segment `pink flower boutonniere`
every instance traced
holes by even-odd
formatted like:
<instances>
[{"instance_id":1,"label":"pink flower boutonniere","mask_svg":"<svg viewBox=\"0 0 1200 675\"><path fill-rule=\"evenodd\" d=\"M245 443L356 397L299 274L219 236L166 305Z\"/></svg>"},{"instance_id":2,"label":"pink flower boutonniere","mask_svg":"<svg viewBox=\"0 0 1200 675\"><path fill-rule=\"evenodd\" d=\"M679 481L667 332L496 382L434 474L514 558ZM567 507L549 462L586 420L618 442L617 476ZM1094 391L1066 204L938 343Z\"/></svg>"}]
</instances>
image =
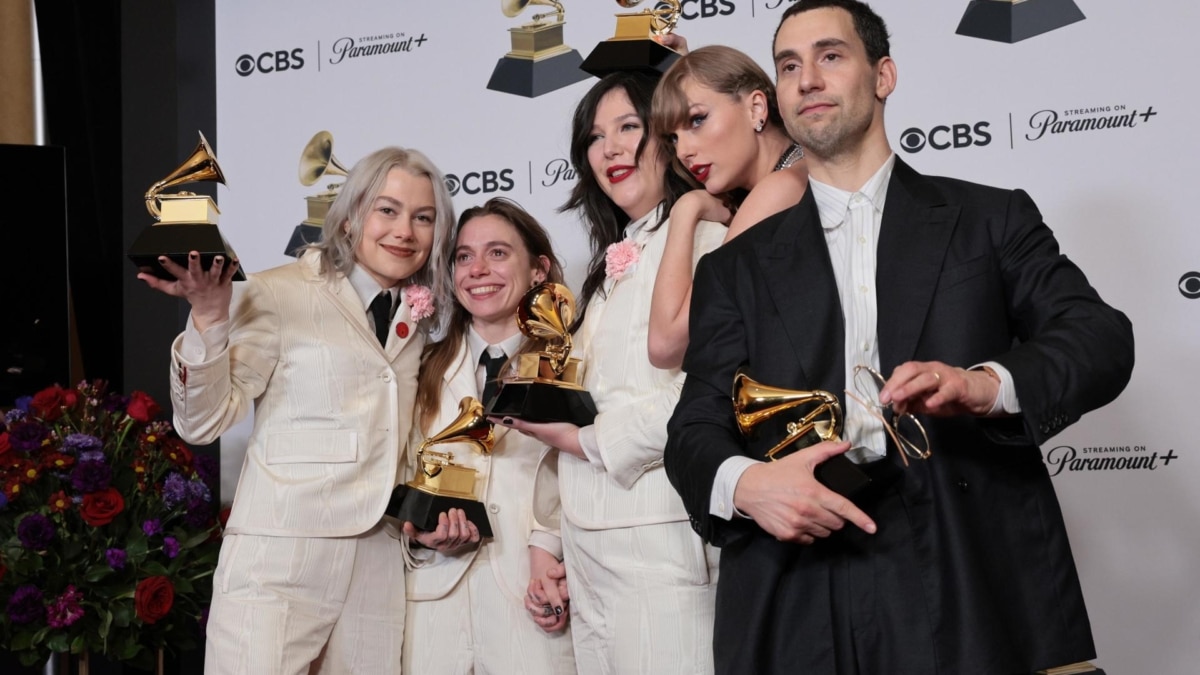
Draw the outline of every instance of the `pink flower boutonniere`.
<instances>
[{"instance_id":1,"label":"pink flower boutonniere","mask_svg":"<svg viewBox=\"0 0 1200 675\"><path fill-rule=\"evenodd\" d=\"M610 245L606 250L606 264L605 271L607 277L616 280L621 279L639 259L641 247L631 240L627 239Z\"/></svg>"},{"instance_id":2,"label":"pink flower boutonniere","mask_svg":"<svg viewBox=\"0 0 1200 675\"><path fill-rule=\"evenodd\" d=\"M410 316L415 321L419 321L432 316L435 310L435 305L432 292L428 287L416 284L412 284L406 290L405 295L405 299L410 308Z\"/></svg>"}]
</instances>

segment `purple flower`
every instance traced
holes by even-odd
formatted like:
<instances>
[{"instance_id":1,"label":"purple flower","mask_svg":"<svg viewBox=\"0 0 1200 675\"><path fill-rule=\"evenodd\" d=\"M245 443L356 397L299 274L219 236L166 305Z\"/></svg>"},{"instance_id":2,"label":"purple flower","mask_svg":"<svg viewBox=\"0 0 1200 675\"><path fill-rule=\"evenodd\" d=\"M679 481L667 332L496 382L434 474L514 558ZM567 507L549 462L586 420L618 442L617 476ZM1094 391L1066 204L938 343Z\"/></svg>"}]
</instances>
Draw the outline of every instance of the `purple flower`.
<instances>
[{"instance_id":1,"label":"purple flower","mask_svg":"<svg viewBox=\"0 0 1200 675\"><path fill-rule=\"evenodd\" d=\"M203 529L210 525L213 512L213 505L209 502L198 500L194 500L188 502L184 516L184 522L189 526L196 529Z\"/></svg>"},{"instance_id":2,"label":"purple flower","mask_svg":"<svg viewBox=\"0 0 1200 675\"><path fill-rule=\"evenodd\" d=\"M100 451L103 447L103 443L97 438L90 435L78 433L72 433L65 438L62 447L63 452L77 454L92 451Z\"/></svg>"},{"instance_id":3,"label":"purple flower","mask_svg":"<svg viewBox=\"0 0 1200 675\"><path fill-rule=\"evenodd\" d=\"M28 624L39 620L45 615L45 607L43 603L43 592L33 585L24 585L19 587L14 591L7 604L6 610L11 621L15 624Z\"/></svg>"},{"instance_id":4,"label":"purple flower","mask_svg":"<svg viewBox=\"0 0 1200 675\"><path fill-rule=\"evenodd\" d=\"M9 430L9 441L13 448L29 452L37 449L42 446L42 441L49 436L49 430L39 423L31 420L23 420L13 424Z\"/></svg>"},{"instance_id":5,"label":"purple flower","mask_svg":"<svg viewBox=\"0 0 1200 675\"><path fill-rule=\"evenodd\" d=\"M0 510L3 510L8 505L8 500L7 496L3 490L0 490Z\"/></svg>"},{"instance_id":6,"label":"purple flower","mask_svg":"<svg viewBox=\"0 0 1200 675\"><path fill-rule=\"evenodd\" d=\"M16 408L26 413L31 413L33 396L23 396L16 399L15 404Z\"/></svg>"},{"instance_id":7,"label":"purple flower","mask_svg":"<svg viewBox=\"0 0 1200 675\"><path fill-rule=\"evenodd\" d=\"M193 462L194 468L197 474L211 492L219 483L220 471L219 462L216 456L204 454L197 454L194 458Z\"/></svg>"},{"instance_id":8,"label":"purple flower","mask_svg":"<svg viewBox=\"0 0 1200 675\"><path fill-rule=\"evenodd\" d=\"M60 596L54 599L47 610L47 623L52 628L59 628L68 627L84 616L84 609L80 606L83 596L73 585L68 585L66 591Z\"/></svg>"},{"instance_id":9,"label":"purple flower","mask_svg":"<svg viewBox=\"0 0 1200 675\"><path fill-rule=\"evenodd\" d=\"M18 408L13 408L5 413L4 417L5 423L10 425L24 419L27 414L25 410Z\"/></svg>"},{"instance_id":10,"label":"purple flower","mask_svg":"<svg viewBox=\"0 0 1200 675\"><path fill-rule=\"evenodd\" d=\"M163 486L162 495L164 503L168 508L175 508L186 500L188 496L188 487L187 482L179 473L173 472L165 480Z\"/></svg>"},{"instance_id":11,"label":"purple flower","mask_svg":"<svg viewBox=\"0 0 1200 675\"><path fill-rule=\"evenodd\" d=\"M162 527L160 519L151 519L143 522L142 529L146 536L154 536L162 533Z\"/></svg>"},{"instance_id":12,"label":"purple flower","mask_svg":"<svg viewBox=\"0 0 1200 675\"><path fill-rule=\"evenodd\" d=\"M71 484L79 493L88 493L100 491L108 487L111 480L111 468L102 461L79 461L71 473Z\"/></svg>"},{"instance_id":13,"label":"purple flower","mask_svg":"<svg viewBox=\"0 0 1200 675\"><path fill-rule=\"evenodd\" d=\"M125 567L127 558L127 554L125 550L117 548L110 548L106 550L106 560L111 569L119 570Z\"/></svg>"},{"instance_id":14,"label":"purple flower","mask_svg":"<svg viewBox=\"0 0 1200 675\"><path fill-rule=\"evenodd\" d=\"M128 397L122 395L117 393L110 393L105 398L101 404L102 409L108 412L113 412L124 411L128 403Z\"/></svg>"},{"instance_id":15,"label":"purple flower","mask_svg":"<svg viewBox=\"0 0 1200 675\"><path fill-rule=\"evenodd\" d=\"M101 462L105 461L105 456L103 452L99 450L86 450L79 455L79 460L85 462Z\"/></svg>"},{"instance_id":16,"label":"purple flower","mask_svg":"<svg viewBox=\"0 0 1200 675\"><path fill-rule=\"evenodd\" d=\"M55 528L47 517L37 512L24 517L18 525L18 537L24 547L35 550L45 550L53 540L55 536Z\"/></svg>"},{"instance_id":17,"label":"purple flower","mask_svg":"<svg viewBox=\"0 0 1200 675\"><path fill-rule=\"evenodd\" d=\"M163 550L169 559L173 559L180 553L180 546L177 540L173 537L168 536L163 539Z\"/></svg>"}]
</instances>

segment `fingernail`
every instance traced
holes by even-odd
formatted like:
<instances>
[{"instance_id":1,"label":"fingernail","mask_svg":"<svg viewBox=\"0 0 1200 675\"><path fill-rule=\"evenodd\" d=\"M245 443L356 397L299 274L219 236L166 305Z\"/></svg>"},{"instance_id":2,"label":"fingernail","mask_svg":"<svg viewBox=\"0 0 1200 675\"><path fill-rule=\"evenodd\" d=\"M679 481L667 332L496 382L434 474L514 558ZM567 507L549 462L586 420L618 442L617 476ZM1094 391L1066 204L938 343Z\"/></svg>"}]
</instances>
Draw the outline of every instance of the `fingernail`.
<instances>
[{"instance_id":1,"label":"fingernail","mask_svg":"<svg viewBox=\"0 0 1200 675\"><path fill-rule=\"evenodd\" d=\"M555 606L554 611L555 611L555 615L561 615L564 609L560 606Z\"/></svg>"},{"instance_id":2,"label":"fingernail","mask_svg":"<svg viewBox=\"0 0 1200 675\"><path fill-rule=\"evenodd\" d=\"M505 417L502 419L502 423L506 426L511 426L513 423L513 418L509 417Z\"/></svg>"},{"instance_id":3,"label":"fingernail","mask_svg":"<svg viewBox=\"0 0 1200 675\"><path fill-rule=\"evenodd\" d=\"M199 257L198 254L194 253L189 254L189 256L190 259L195 259Z\"/></svg>"}]
</instances>

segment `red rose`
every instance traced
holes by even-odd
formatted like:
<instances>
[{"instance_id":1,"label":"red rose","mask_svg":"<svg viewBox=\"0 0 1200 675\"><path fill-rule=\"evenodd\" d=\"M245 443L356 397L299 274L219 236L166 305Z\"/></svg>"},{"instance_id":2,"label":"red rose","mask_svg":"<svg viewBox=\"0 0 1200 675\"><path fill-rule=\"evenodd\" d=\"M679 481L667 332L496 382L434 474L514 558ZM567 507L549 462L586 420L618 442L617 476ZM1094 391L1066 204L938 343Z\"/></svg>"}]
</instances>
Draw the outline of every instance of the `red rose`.
<instances>
[{"instance_id":1,"label":"red rose","mask_svg":"<svg viewBox=\"0 0 1200 675\"><path fill-rule=\"evenodd\" d=\"M79 395L75 389L71 389L63 391L63 397L64 405L68 408L74 407L78 401Z\"/></svg>"},{"instance_id":2,"label":"red rose","mask_svg":"<svg viewBox=\"0 0 1200 675\"><path fill-rule=\"evenodd\" d=\"M150 396L143 392L139 391L134 391L131 395L126 411L133 419L143 423L147 423L154 419L161 412L161 408Z\"/></svg>"},{"instance_id":3,"label":"red rose","mask_svg":"<svg viewBox=\"0 0 1200 675\"><path fill-rule=\"evenodd\" d=\"M0 455L2 455L12 449L9 439L9 434L6 432L0 434Z\"/></svg>"},{"instance_id":4,"label":"red rose","mask_svg":"<svg viewBox=\"0 0 1200 675\"><path fill-rule=\"evenodd\" d=\"M162 576L153 576L142 580L137 585L135 591L135 610L137 617L147 624L152 624L164 618L169 612L173 604L174 596L174 588L169 578Z\"/></svg>"},{"instance_id":5,"label":"red rose","mask_svg":"<svg viewBox=\"0 0 1200 675\"><path fill-rule=\"evenodd\" d=\"M47 421L52 421L57 419L61 416L64 403L64 391L59 385L54 385L36 393L30 404L38 416Z\"/></svg>"},{"instance_id":6,"label":"red rose","mask_svg":"<svg viewBox=\"0 0 1200 675\"><path fill-rule=\"evenodd\" d=\"M111 487L104 490L87 494L83 497L83 501L80 510L81 515L87 524L96 527L108 524L120 513L124 510L125 505L123 497L116 489Z\"/></svg>"}]
</instances>

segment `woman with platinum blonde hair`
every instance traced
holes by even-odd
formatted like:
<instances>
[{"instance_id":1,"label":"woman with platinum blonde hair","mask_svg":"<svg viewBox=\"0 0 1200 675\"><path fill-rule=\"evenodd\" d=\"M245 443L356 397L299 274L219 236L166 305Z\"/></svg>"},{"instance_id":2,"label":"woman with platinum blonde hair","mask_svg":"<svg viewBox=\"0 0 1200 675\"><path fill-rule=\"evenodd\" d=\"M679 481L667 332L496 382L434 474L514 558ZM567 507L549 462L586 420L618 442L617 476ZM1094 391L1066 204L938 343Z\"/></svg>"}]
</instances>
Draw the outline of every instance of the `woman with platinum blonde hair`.
<instances>
[{"instance_id":1,"label":"woman with platinum blonde hair","mask_svg":"<svg viewBox=\"0 0 1200 675\"><path fill-rule=\"evenodd\" d=\"M412 425L420 354L440 309L449 305L443 250L455 218L442 175L421 152L391 146L370 154L353 168L324 221L323 241L308 248L297 261L249 276L235 299L231 279L240 262L217 257L208 271L201 268L198 252L191 252L186 268L161 257L160 262L176 279L167 282L144 272L137 276L154 289L187 300L192 308L185 330L172 345L171 388L175 427L188 443L211 443L254 408L254 422L214 578L214 595L207 628L206 673L293 673L398 672L405 610L404 564L398 526L385 521L384 512L401 473L400 459ZM455 548L480 537L459 510L442 515L438 529L418 536L430 548Z\"/></svg>"}]
</instances>

